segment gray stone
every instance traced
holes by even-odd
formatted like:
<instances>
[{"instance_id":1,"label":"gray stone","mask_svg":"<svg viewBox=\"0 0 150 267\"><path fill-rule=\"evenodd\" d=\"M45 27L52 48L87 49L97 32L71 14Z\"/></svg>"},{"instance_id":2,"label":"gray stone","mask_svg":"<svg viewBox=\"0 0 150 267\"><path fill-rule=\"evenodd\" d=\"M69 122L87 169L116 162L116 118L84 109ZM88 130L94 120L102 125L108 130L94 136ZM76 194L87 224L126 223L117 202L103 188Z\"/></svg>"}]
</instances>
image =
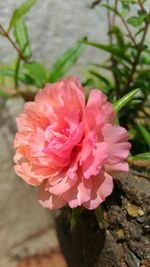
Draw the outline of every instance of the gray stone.
<instances>
[{"instance_id":1,"label":"gray stone","mask_svg":"<svg viewBox=\"0 0 150 267\"><path fill-rule=\"evenodd\" d=\"M107 25L106 16L104 9L98 6L93 9L90 8L91 3L95 0L51 0L43 1L39 0L37 4L31 9L26 18L26 21L29 28L29 33L33 51L33 58L43 62L49 67L63 52L74 44L78 40L87 35L92 40L103 42L107 41L106 31L107 33L106 26ZM82 74L88 62L101 60L102 54L98 50L88 47L74 69L73 73L77 75ZM6 0L0 2L0 21L7 29L9 22L10 16L15 8L23 2L23 0ZM16 54L14 50L6 40L0 36L0 58L8 62L14 59Z\"/></svg>"},{"instance_id":2,"label":"gray stone","mask_svg":"<svg viewBox=\"0 0 150 267\"><path fill-rule=\"evenodd\" d=\"M0 263L0 267L10 267L14 266L16 257L26 256L38 253L39 251L48 249L57 242L51 241L51 235L54 236L54 233L50 234L48 230L53 228L53 213L41 207L37 200L35 188L26 184L19 178L15 174L13 166L13 157L14 153L13 148L13 141L16 130L15 123L15 118L22 109L23 101L21 98L15 98L7 101L3 108L1 108L0 119L0 190Z\"/></svg>"}]
</instances>

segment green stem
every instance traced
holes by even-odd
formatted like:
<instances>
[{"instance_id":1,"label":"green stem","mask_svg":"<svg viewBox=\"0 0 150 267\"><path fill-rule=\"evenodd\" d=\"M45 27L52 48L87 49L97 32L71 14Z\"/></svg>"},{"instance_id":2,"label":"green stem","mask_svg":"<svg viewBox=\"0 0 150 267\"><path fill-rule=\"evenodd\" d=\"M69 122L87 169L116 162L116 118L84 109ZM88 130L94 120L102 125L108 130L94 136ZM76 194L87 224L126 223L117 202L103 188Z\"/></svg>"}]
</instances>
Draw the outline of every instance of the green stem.
<instances>
[{"instance_id":1,"label":"green stem","mask_svg":"<svg viewBox=\"0 0 150 267\"><path fill-rule=\"evenodd\" d=\"M104 227L103 212L101 205L96 209L95 208L95 213L97 220L98 223L100 228L102 229L106 228Z\"/></svg>"},{"instance_id":2,"label":"green stem","mask_svg":"<svg viewBox=\"0 0 150 267\"><path fill-rule=\"evenodd\" d=\"M20 66L21 60L19 56L16 63L15 75L14 76L15 88L17 92L18 90L18 77Z\"/></svg>"},{"instance_id":3,"label":"green stem","mask_svg":"<svg viewBox=\"0 0 150 267\"><path fill-rule=\"evenodd\" d=\"M132 69L128 80L127 82L126 89L128 90L133 80L134 75L136 71L139 61L141 53L143 50L144 43L147 33L150 21L150 12L148 18L149 19L147 19L144 31L142 36L141 41L138 48L137 53L137 54L134 61L132 65Z\"/></svg>"},{"instance_id":4,"label":"green stem","mask_svg":"<svg viewBox=\"0 0 150 267\"><path fill-rule=\"evenodd\" d=\"M77 208L72 209L71 220L71 231L73 231L79 221L81 213L81 207L77 207Z\"/></svg>"}]
</instances>

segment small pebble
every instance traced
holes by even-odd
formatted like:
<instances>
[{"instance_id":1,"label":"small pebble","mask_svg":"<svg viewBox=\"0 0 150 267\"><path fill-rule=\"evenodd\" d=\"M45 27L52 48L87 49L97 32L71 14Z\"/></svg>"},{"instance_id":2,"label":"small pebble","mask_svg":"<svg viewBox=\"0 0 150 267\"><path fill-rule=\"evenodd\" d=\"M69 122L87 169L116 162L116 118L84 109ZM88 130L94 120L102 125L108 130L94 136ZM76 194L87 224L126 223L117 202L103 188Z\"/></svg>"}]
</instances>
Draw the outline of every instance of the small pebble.
<instances>
[{"instance_id":1,"label":"small pebble","mask_svg":"<svg viewBox=\"0 0 150 267\"><path fill-rule=\"evenodd\" d=\"M140 208L140 207L128 202L127 207L126 205L126 209L129 215L133 217L143 216L144 214L143 210Z\"/></svg>"}]
</instances>

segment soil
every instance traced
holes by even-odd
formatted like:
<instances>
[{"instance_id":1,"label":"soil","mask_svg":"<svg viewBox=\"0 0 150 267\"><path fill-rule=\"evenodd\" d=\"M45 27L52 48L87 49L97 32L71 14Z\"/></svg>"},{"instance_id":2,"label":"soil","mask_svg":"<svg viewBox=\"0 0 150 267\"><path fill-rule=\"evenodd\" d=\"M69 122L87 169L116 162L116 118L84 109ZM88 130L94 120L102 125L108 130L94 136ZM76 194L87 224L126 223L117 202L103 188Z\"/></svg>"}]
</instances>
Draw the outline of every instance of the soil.
<instances>
[{"instance_id":1,"label":"soil","mask_svg":"<svg viewBox=\"0 0 150 267\"><path fill-rule=\"evenodd\" d=\"M56 218L57 233L62 251L66 258L69 267L146 267L150 267L150 209L149 205L150 201L150 180L130 174L125 175L123 174L118 174L114 179L115 186L112 194L103 205L104 215L105 229L100 229L96 220L95 213L92 211L83 211L79 222L74 231L70 231L70 215L71 217L70 209L65 208L60 215Z\"/></svg>"}]
</instances>

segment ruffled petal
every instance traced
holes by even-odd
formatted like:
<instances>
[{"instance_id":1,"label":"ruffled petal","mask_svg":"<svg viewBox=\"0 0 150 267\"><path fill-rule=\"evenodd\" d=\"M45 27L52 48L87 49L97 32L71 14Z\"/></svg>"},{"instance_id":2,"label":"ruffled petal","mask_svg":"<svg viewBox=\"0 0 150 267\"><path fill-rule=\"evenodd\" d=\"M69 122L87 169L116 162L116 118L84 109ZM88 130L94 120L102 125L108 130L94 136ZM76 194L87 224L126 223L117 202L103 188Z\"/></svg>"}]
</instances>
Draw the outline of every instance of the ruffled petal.
<instances>
[{"instance_id":1,"label":"ruffled petal","mask_svg":"<svg viewBox=\"0 0 150 267\"><path fill-rule=\"evenodd\" d=\"M92 209L96 209L104 200L105 202L106 197L110 195L112 193L113 187L113 181L111 176L105 172L101 171L98 176L92 177L92 181L91 192L90 200L84 203L83 204L84 207L90 210Z\"/></svg>"},{"instance_id":2,"label":"ruffled petal","mask_svg":"<svg viewBox=\"0 0 150 267\"><path fill-rule=\"evenodd\" d=\"M76 184L63 194L62 195L63 199L67 201L67 202L71 208L74 208L78 206L81 206L83 202L88 201L90 199L91 191L91 181L89 180L84 180L80 179Z\"/></svg>"},{"instance_id":3,"label":"ruffled petal","mask_svg":"<svg viewBox=\"0 0 150 267\"><path fill-rule=\"evenodd\" d=\"M105 162L107 158L107 144L105 143L95 143L94 148L93 146L92 151L87 158L83 163L81 167L82 167L82 171L85 179L86 178L87 179L98 174L101 169L102 169Z\"/></svg>"},{"instance_id":4,"label":"ruffled petal","mask_svg":"<svg viewBox=\"0 0 150 267\"><path fill-rule=\"evenodd\" d=\"M53 186L49 185L49 187L48 191L53 194L56 195L61 195L72 187L76 182L77 178L75 179L71 179L65 175L67 174L65 173L63 174L58 175L58 178L56 176L56 179L61 178L60 179L60 181L56 184Z\"/></svg>"},{"instance_id":5,"label":"ruffled petal","mask_svg":"<svg viewBox=\"0 0 150 267\"><path fill-rule=\"evenodd\" d=\"M44 207L51 209L57 209L61 208L67 204L66 201L63 200L62 197L54 195L50 193L46 190L45 191L45 187L44 182L40 187L38 193L38 200L40 204Z\"/></svg>"}]
</instances>

